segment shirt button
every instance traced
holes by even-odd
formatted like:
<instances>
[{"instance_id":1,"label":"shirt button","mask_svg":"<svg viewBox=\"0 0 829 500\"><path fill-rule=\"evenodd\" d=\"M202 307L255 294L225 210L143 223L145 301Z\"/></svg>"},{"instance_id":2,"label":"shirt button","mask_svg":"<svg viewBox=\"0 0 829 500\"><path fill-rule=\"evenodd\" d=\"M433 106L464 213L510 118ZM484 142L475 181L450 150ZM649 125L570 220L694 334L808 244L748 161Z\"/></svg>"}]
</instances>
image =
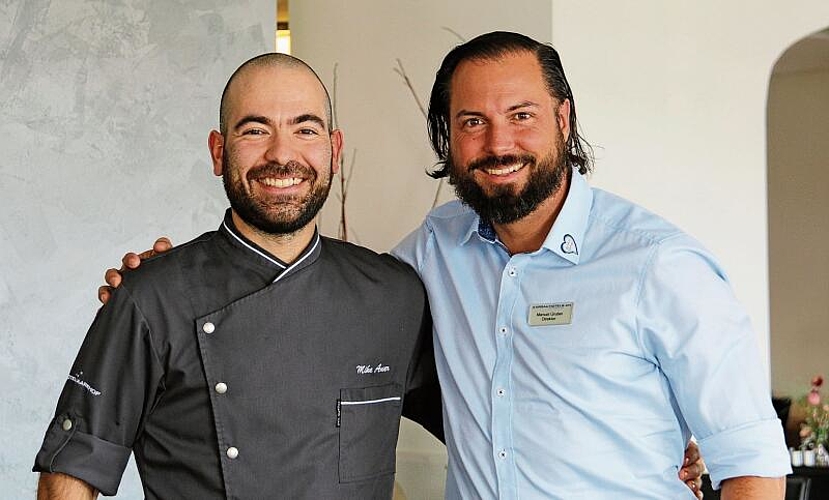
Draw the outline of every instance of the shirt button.
<instances>
[{"instance_id":1,"label":"shirt button","mask_svg":"<svg viewBox=\"0 0 829 500\"><path fill-rule=\"evenodd\" d=\"M501 335L506 336L508 332L508 329L505 327L500 327L499 331Z\"/></svg>"},{"instance_id":2,"label":"shirt button","mask_svg":"<svg viewBox=\"0 0 829 500\"><path fill-rule=\"evenodd\" d=\"M512 267L511 267L508 272L508 273L510 277L514 277L517 276L517 272L516 268Z\"/></svg>"},{"instance_id":3,"label":"shirt button","mask_svg":"<svg viewBox=\"0 0 829 500\"><path fill-rule=\"evenodd\" d=\"M67 418L62 422L61 426L64 431L68 431L72 429L73 423L71 419Z\"/></svg>"},{"instance_id":4,"label":"shirt button","mask_svg":"<svg viewBox=\"0 0 829 500\"><path fill-rule=\"evenodd\" d=\"M498 388L496 391L497 396L502 397L506 394L506 393L505 389L501 388Z\"/></svg>"},{"instance_id":5,"label":"shirt button","mask_svg":"<svg viewBox=\"0 0 829 500\"><path fill-rule=\"evenodd\" d=\"M500 450L498 454L498 457L503 460L507 458L507 451L505 450Z\"/></svg>"},{"instance_id":6,"label":"shirt button","mask_svg":"<svg viewBox=\"0 0 829 500\"><path fill-rule=\"evenodd\" d=\"M219 394L225 394L227 391L227 386L224 382L220 382L215 385L215 391Z\"/></svg>"},{"instance_id":7,"label":"shirt button","mask_svg":"<svg viewBox=\"0 0 829 500\"><path fill-rule=\"evenodd\" d=\"M239 450L235 447L230 446L226 451L226 454L228 458L232 459L236 459L239 455Z\"/></svg>"},{"instance_id":8,"label":"shirt button","mask_svg":"<svg viewBox=\"0 0 829 500\"><path fill-rule=\"evenodd\" d=\"M212 322L207 322L203 325L202 329L204 333L210 334L214 332L215 330L215 326Z\"/></svg>"}]
</instances>

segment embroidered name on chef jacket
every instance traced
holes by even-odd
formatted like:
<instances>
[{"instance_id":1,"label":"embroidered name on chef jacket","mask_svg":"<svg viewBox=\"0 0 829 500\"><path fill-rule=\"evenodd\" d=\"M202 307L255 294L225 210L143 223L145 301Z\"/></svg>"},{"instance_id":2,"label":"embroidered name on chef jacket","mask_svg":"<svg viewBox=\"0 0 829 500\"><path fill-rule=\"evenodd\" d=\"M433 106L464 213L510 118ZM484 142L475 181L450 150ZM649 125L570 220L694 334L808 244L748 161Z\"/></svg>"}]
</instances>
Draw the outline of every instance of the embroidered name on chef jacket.
<instances>
[{"instance_id":1,"label":"embroidered name on chef jacket","mask_svg":"<svg viewBox=\"0 0 829 500\"><path fill-rule=\"evenodd\" d=\"M566 325L571 324L572 320L572 315L574 302L567 302L565 303L532 304L530 307L528 321L530 326L543 326Z\"/></svg>"}]
</instances>

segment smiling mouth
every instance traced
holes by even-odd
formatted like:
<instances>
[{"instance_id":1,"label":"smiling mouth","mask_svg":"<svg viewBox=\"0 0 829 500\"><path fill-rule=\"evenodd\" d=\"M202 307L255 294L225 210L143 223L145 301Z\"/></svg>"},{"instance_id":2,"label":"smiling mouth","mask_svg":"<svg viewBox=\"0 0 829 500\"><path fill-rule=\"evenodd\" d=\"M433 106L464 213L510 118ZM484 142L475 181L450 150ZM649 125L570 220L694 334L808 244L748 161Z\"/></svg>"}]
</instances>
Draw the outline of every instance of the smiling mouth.
<instances>
[{"instance_id":1,"label":"smiling mouth","mask_svg":"<svg viewBox=\"0 0 829 500\"><path fill-rule=\"evenodd\" d=\"M513 163L513 164L497 168L483 168L482 170L489 175L496 176L504 176L518 171L525 167L527 163Z\"/></svg>"},{"instance_id":2,"label":"smiling mouth","mask_svg":"<svg viewBox=\"0 0 829 500\"><path fill-rule=\"evenodd\" d=\"M297 177L280 178L270 177L263 177L265 178L256 179L256 181L266 186L271 187L282 188L286 188L302 183L304 179Z\"/></svg>"}]
</instances>

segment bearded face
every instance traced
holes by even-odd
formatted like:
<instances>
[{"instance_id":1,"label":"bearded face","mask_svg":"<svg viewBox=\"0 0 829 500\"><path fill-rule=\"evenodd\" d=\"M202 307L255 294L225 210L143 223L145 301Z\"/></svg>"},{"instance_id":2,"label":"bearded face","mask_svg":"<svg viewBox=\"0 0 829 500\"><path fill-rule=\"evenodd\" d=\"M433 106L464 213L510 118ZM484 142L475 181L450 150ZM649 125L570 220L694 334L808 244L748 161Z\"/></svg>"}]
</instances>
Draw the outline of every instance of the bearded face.
<instances>
[{"instance_id":1,"label":"bearded face","mask_svg":"<svg viewBox=\"0 0 829 500\"><path fill-rule=\"evenodd\" d=\"M457 197L477 212L481 218L495 224L507 224L523 218L536 210L538 206L561 187L569 171L564 153L565 147L563 136L559 130L554 146L540 159L533 153L508 154L499 156L489 155L474 160L465 165L455 164L451 155L447 161L449 169L449 182L454 186ZM476 171L489 175L496 175L501 172L509 173L517 168L530 170L523 187L513 183L489 185L485 187L476 180Z\"/></svg>"},{"instance_id":2,"label":"bearded face","mask_svg":"<svg viewBox=\"0 0 829 500\"><path fill-rule=\"evenodd\" d=\"M322 207L330 190L332 171L330 167L320 175L312 168L293 161L280 165L272 162L255 166L246 171L243 177L234 157L225 149L223 156L224 169L222 175L225 191L233 210L248 224L264 233L273 234L289 234L297 231L312 221ZM279 191L304 182L310 186L304 193L292 193L280 194Z\"/></svg>"}]
</instances>

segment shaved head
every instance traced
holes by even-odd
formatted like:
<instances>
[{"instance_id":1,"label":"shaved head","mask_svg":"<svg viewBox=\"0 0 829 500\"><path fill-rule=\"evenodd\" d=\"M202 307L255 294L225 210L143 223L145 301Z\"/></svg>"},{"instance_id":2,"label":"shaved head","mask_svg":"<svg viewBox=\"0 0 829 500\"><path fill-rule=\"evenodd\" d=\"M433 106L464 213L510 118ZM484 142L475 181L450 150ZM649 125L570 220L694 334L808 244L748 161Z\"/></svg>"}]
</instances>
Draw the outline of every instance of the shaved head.
<instances>
[{"instance_id":1,"label":"shaved head","mask_svg":"<svg viewBox=\"0 0 829 500\"><path fill-rule=\"evenodd\" d=\"M226 135L229 117L234 95L234 83L242 77L252 71L263 68L299 69L304 70L315 77L324 93L325 99L326 124L329 132L333 129L332 120L331 102L328 92L320 78L310 66L298 58L282 53L267 53L253 58L242 64L231 76L226 85L222 94L219 115L219 130L222 135ZM276 80L275 85L280 84Z\"/></svg>"}]
</instances>

